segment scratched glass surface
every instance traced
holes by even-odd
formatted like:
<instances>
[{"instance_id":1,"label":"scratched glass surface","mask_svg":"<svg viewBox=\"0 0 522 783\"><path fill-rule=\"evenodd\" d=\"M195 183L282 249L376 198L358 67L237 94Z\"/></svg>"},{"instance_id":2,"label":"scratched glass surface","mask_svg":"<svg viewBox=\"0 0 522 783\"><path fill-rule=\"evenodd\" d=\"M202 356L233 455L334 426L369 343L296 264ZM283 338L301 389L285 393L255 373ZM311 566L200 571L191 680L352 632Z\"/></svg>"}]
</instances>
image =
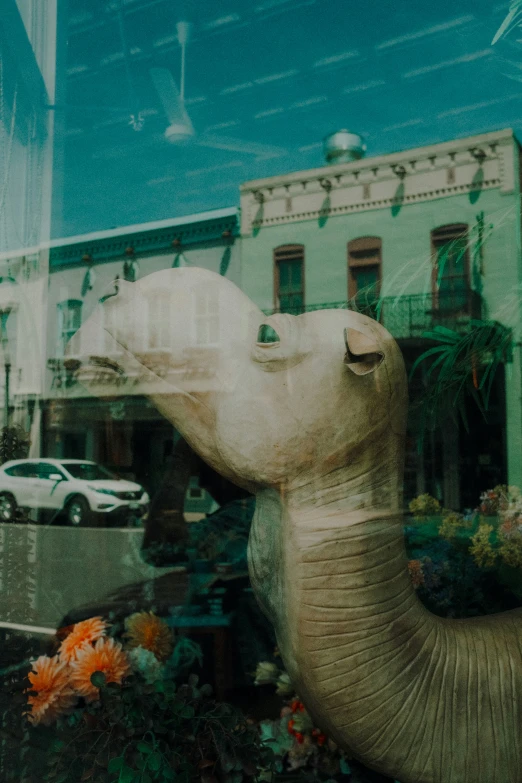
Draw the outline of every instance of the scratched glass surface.
<instances>
[{"instance_id":1,"label":"scratched glass surface","mask_svg":"<svg viewBox=\"0 0 522 783\"><path fill-rule=\"evenodd\" d=\"M284 633L307 555L292 558L284 547L294 507L306 506L305 527L323 505L348 515L389 516L406 542L401 561L413 599L441 618L470 618L517 608L522 604L522 378L521 362L522 4L463 0L352 3L324 0L1 0L0 22L0 779L22 783L149 783L153 781L248 783L255 780L352 783L461 781L455 769L415 771L385 754L351 748L311 704ZM386 358L375 322L389 332L403 356L409 395L408 419L397 375L379 382ZM340 378L347 378L359 400L344 406ZM257 502L260 523L252 536L250 571L247 543ZM303 662L307 660L301 622L294 638ZM371 447L385 408L390 423ZM399 748L399 721L396 730L384 745ZM391 429L396 435L390 459L384 459ZM375 722L374 734L392 731Z\"/></svg>"}]
</instances>

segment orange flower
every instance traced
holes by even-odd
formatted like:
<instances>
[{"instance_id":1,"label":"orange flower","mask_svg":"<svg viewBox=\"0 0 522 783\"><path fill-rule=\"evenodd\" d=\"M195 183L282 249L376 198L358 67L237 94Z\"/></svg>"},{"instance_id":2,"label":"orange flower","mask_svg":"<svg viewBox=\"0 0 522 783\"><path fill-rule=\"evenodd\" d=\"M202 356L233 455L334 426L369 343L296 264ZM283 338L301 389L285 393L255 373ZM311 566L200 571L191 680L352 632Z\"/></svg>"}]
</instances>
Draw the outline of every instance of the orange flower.
<instances>
[{"instance_id":1,"label":"orange flower","mask_svg":"<svg viewBox=\"0 0 522 783\"><path fill-rule=\"evenodd\" d=\"M127 630L126 635L128 639L128 645L131 647L142 647L152 652L158 660L164 660L168 658L172 651L173 647L173 633L166 623L151 612L140 612L132 615L126 619L125 623Z\"/></svg>"},{"instance_id":2,"label":"orange flower","mask_svg":"<svg viewBox=\"0 0 522 783\"><path fill-rule=\"evenodd\" d=\"M63 640L58 652L61 659L68 663L75 659L78 650L86 643L93 643L103 636L105 636L107 624L101 617L94 617L75 624L72 628L71 632Z\"/></svg>"},{"instance_id":3,"label":"orange flower","mask_svg":"<svg viewBox=\"0 0 522 783\"><path fill-rule=\"evenodd\" d=\"M36 691L35 695L28 694L28 704L31 708L28 717L29 721L35 725L39 724L50 725L60 715L64 713L74 705L77 695L71 685L67 665L57 657L40 656L32 665L32 670L28 676L31 686L28 691Z\"/></svg>"},{"instance_id":4,"label":"orange flower","mask_svg":"<svg viewBox=\"0 0 522 783\"><path fill-rule=\"evenodd\" d=\"M96 671L104 674L107 683L112 682L120 684L125 676L130 673L130 665L121 645L110 638L100 637L93 647L90 643L86 643L76 651L76 658L70 662L71 678L71 683L75 690L88 701L96 701L99 696L99 689L91 683L91 677Z\"/></svg>"}]
</instances>

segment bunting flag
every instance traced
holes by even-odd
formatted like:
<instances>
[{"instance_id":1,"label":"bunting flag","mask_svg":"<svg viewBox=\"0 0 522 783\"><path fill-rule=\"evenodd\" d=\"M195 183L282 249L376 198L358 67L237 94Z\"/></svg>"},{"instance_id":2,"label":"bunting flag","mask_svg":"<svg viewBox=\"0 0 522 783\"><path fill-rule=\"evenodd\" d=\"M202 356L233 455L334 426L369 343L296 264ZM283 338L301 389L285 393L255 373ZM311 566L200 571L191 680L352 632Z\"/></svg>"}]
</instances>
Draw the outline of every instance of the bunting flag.
<instances>
[{"instance_id":1,"label":"bunting flag","mask_svg":"<svg viewBox=\"0 0 522 783\"><path fill-rule=\"evenodd\" d=\"M124 262L123 271L123 278L128 282L134 282L138 279L139 275L139 262L135 259L129 259Z\"/></svg>"},{"instance_id":2,"label":"bunting flag","mask_svg":"<svg viewBox=\"0 0 522 783\"><path fill-rule=\"evenodd\" d=\"M231 247L226 247L223 254L220 265L220 269L219 271L220 275L225 276L228 270L231 258Z\"/></svg>"},{"instance_id":3,"label":"bunting flag","mask_svg":"<svg viewBox=\"0 0 522 783\"><path fill-rule=\"evenodd\" d=\"M179 252L175 257L173 262L172 264L172 268L179 268L186 267L189 265L183 253Z\"/></svg>"},{"instance_id":4,"label":"bunting flag","mask_svg":"<svg viewBox=\"0 0 522 783\"><path fill-rule=\"evenodd\" d=\"M85 297L88 292L93 289L96 278L96 275L93 267L91 265L87 270L83 279L81 291L81 296Z\"/></svg>"}]
</instances>

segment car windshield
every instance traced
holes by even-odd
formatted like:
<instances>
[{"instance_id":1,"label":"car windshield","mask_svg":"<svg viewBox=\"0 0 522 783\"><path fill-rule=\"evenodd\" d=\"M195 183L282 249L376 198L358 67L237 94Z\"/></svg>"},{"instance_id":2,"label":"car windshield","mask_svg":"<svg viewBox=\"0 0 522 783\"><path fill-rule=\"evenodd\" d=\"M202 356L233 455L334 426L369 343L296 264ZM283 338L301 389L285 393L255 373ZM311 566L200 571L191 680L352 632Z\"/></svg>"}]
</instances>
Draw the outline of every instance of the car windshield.
<instances>
[{"instance_id":1,"label":"car windshield","mask_svg":"<svg viewBox=\"0 0 522 783\"><path fill-rule=\"evenodd\" d=\"M62 464L66 469L74 478L78 479L91 481L96 480L105 480L110 479L114 480L118 478L102 466L92 463L85 462L75 463L64 462Z\"/></svg>"}]
</instances>

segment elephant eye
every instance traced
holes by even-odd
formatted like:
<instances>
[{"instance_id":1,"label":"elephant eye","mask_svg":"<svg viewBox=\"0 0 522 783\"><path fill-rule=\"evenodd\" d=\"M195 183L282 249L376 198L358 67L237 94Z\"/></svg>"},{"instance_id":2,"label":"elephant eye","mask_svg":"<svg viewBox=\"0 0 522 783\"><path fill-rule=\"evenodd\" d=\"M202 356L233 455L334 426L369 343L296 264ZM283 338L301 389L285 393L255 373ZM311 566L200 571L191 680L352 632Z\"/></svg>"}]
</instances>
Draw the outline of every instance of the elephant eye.
<instances>
[{"instance_id":1,"label":"elephant eye","mask_svg":"<svg viewBox=\"0 0 522 783\"><path fill-rule=\"evenodd\" d=\"M262 324L259 328L257 338L257 344L272 344L280 342L280 338L276 331L268 324Z\"/></svg>"}]
</instances>

